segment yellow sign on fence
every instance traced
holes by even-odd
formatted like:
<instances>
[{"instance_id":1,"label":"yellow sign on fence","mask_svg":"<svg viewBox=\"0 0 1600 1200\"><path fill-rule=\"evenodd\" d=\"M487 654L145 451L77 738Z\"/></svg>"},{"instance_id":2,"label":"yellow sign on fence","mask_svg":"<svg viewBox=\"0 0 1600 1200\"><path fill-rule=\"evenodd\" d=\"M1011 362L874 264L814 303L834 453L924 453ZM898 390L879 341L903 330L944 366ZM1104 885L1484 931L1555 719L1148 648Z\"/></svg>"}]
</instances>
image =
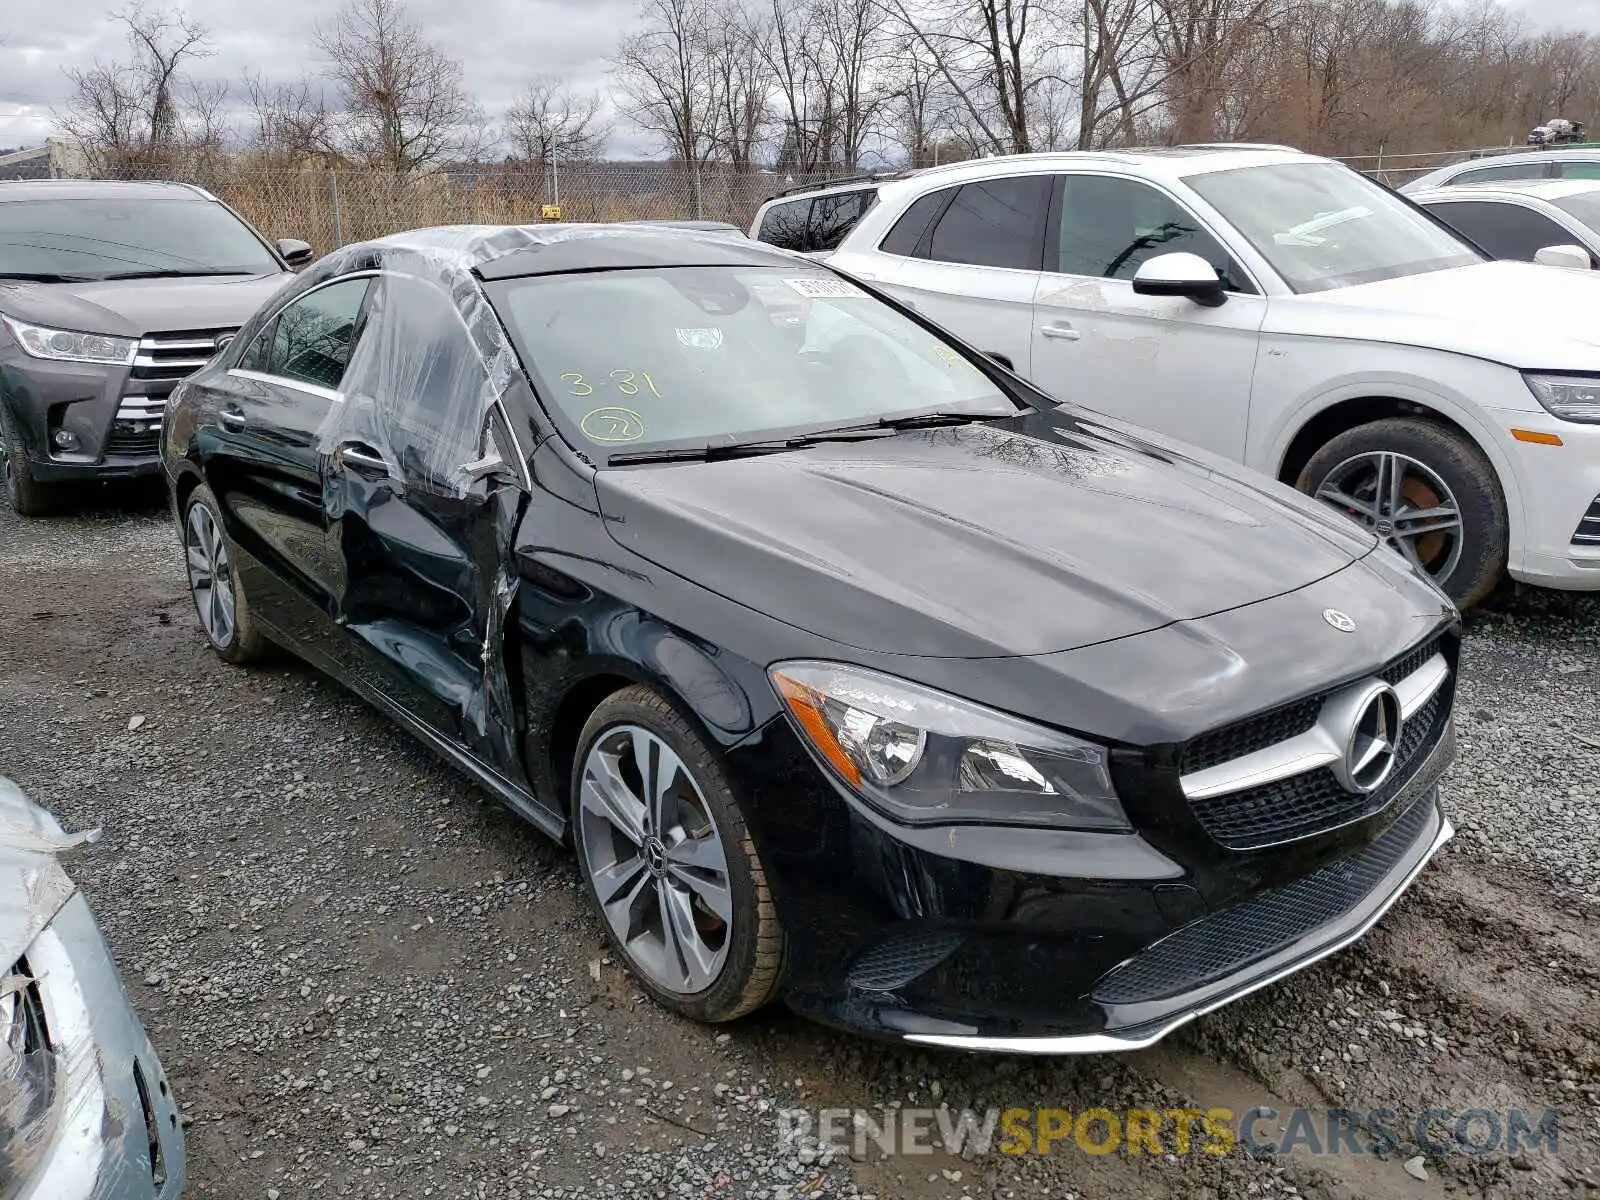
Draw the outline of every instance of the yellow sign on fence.
<instances>
[{"instance_id":1,"label":"yellow sign on fence","mask_svg":"<svg viewBox=\"0 0 1600 1200\"><path fill-rule=\"evenodd\" d=\"M563 214L563 208L558 204L543 204L541 210L542 219L549 221L558 221L562 220Z\"/></svg>"}]
</instances>

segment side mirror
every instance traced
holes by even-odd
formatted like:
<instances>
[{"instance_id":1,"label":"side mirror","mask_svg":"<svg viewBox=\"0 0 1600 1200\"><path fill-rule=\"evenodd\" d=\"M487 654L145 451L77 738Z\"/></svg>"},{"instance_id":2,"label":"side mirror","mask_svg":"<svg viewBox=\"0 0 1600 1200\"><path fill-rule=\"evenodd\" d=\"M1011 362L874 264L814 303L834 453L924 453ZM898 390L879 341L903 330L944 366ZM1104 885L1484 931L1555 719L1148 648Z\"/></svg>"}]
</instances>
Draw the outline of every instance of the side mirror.
<instances>
[{"instance_id":1,"label":"side mirror","mask_svg":"<svg viewBox=\"0 0 1600 1200\"><path fill-rule=\"evenodd\" d=\"M1172 252L1150 258L1139 267L1132 282L1133 291L1139 295L1185 297L1201 305L1214 306L1222 304L1226 298L1223 282L1214 267L1200 256L1186 252Z\"/></svg>"},{"instance_id":2,"label":"side mirror","mask_svg":"<svg viewBox=\"0 0 1600 1200\"><path fill-rule=\"evenodd\" d=\"M310 244L300 239L278 239L275 245L278 253L291 268L299 268L308 264L314 259L314 251Z\"/></svg>"},{"instance_id":3,"label":"side mirror","mask_svg":"<svg viewBox=\"0 0 1600 1200\"><path fill-rule=\"evenodd\" d=\"M1015 371L1014 363L1009 356L995 351L986 351L984 355L1009 371Z\"/></svg>"},{"instance_id":4,"label":"side mirror","mask_svg":"<svg viewBox=\"0 0 1600 1200\"><path fill-rule=\"evenodd\" d=\"M1589 252L1583 247L1573 244L1565 244L1544 247L1536 251L1533 262L1543 265L1582 270L1593 269L1594 263Z\"/></svg>"}]
</instances>

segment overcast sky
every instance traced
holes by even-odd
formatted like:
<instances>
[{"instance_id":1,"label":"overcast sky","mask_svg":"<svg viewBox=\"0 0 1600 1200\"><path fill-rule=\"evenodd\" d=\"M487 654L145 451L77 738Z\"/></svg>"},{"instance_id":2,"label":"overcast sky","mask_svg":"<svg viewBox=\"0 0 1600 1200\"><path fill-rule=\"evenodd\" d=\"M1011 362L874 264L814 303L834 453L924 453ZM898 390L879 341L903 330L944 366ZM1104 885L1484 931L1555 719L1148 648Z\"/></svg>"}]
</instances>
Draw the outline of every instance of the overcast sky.
<instances>
[{"instance_id":1,"label":"overcast sky","mask_svg":"<svg viewBox=\"0 0 1600 1200\"><path fill-rule=\"evenodd\" d=\"M636 0L408 0L411 11L446 51L464 63L466 85L494 122L529 75L547 72L571 80L577 88L609 91L608 60L620 35L635 23ZM64 68L125 55L124 35L105 16L121 0L0 0L0 147L40 144L51 129L51 109L64 103L67 85ZM217 54L194 65L195 77L239 81L247 69L288 82L319 69L312 31L335 8L331 0L190 0L183 6L211 29ZM1600 30L1600 0L1511 0L1543 24ZM621 123L611 148L615 154L641 153L648 142ZM1581 119L1600 122L1600 114L1576 114Z\"/></svg>"}]
</instances>

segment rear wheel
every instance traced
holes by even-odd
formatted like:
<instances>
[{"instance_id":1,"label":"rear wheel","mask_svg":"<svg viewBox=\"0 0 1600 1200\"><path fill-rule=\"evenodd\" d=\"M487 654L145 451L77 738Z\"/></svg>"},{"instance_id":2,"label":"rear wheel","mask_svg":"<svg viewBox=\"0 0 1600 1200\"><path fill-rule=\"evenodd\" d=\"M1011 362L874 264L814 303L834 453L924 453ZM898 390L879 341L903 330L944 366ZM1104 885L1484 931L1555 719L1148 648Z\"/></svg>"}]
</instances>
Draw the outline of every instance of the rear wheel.
<instances>
[{"instance_id":1,"label":"rear wheel","mask_svg":"<svg viewBox=\"0 0 1600 1200\"><path fill-rule=\"evenodd\" d=\"M215 497L207 487L199 486L189 497L184 510L182 532L189 583L201 627L219 657L232 665L245 665L259 660L265 653L267 644L254 625L248 599L238 580L232 551Z\"/></svg>"},{"instance_id":2,"label":"rear wheel","mask_svg":"<svg viewBox=\"0 0 1600 1200\"><path fill-rule=\"evenodd\" d=\"M49 488L32 477L27 456L17 423L5 403L0 402L0 484L12 509L20 516L30 517L44 515L50 512L52 496Z\"/></svg>"},{"instance_id":3,"label":"rear wheel","mask_svg":"<svg viewBox=\"0 0 1600 1200\"><path fill-rule=\"evenodd\" d=\"M610 940L646 989L663 1005L698 1021L729 1021L764 1006L777 992L783 958L784 938L761 863L724 769L689 722L657 693L639 685L615 693L592 714L581 735L572 778L574 839L588 892Z\"/></svg>"},{"instance_id":4,"label":"rear wheel","mask_svg":"<svg viewBox=\"0 0 1600 1200\"><path fill-rule=\"evenodd\" d=\"M1347 431L1326 443L1307 464L1298 481L1299 488L1334 507L1385 540L1436 583L1464 610L1487 598L1503 577L1507 558L1508 526L1505 503L1493 468L1481 451L1464 436L1436 422L1413 418L1386 418Z\"/></svg>"}]
</instances>

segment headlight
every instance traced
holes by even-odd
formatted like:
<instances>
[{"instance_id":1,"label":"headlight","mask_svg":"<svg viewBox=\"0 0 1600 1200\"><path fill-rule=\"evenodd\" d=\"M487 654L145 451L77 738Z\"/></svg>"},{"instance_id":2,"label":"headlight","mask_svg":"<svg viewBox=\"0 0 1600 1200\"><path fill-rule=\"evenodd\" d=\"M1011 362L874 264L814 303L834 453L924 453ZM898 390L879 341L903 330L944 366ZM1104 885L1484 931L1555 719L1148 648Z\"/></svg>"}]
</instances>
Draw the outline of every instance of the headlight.
<instances>
[{"instance_id":1,"label":"headlight","mask_svg":"<svg viewBox=\"0 0 1600 1200\"><path fill-rule=\"evenodd\" d=\"M1600 377L1529 373L1524 377L1540 404L1554 416L1564 420L1583 423L1600 423Z\"/></svg>"},{"instance_id":2,"label":"headlight","mask_svg":"<svg viewBox=\"0 0 1600 1200\"><path fill-rule=\"evenodd\" d=\"M59 330L27 324L9 317L0 317L25 353L41 359L114 365L132 364L137 348L137 339Z\"/></svg>"},{"instance_id":3,"label":"headlight","mask_svg":"<svg viewBox=\"0 0 1600 1200\"><path fill-rule=\"evenodd\" d=\"M1130 827L1110 781L1106 748L919 685L863 669L822 662L788 662L772 667L771 679L797 725L818 756L862 798L892 818L915 823L981 822L1124 830Z\"/></svg>"}]
</instances>

